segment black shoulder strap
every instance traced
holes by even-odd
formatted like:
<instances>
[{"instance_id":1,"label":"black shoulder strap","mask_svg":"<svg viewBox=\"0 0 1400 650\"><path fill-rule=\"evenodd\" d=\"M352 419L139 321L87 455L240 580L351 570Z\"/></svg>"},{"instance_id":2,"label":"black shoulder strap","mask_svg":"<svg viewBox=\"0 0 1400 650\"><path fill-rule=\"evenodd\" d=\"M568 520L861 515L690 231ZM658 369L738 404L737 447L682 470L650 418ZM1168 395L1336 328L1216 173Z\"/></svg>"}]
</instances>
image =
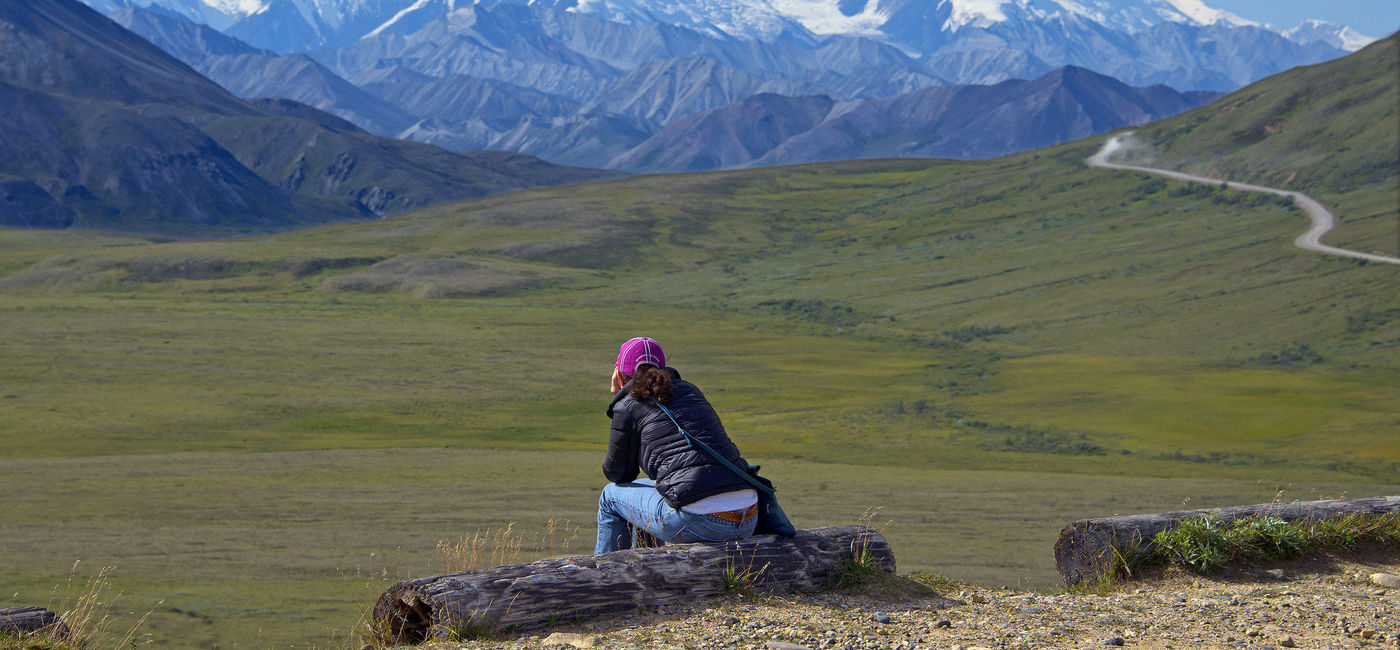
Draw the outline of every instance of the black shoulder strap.
<instances>
[{"instance_id":1,"label":"black shoulder strap","mask_svg":"<svg viewBox=\"0 0 1400 650\"><path fill-rule=\"evenodd\" d=\"M769 494L775 493L776 488L763 485L749 473L744 471L710 447L687 432L682 428L668 409L658 401L653 400L654 404L662 410L672 421L680 432L691 445L698 447L713 457L726 467L750 483L757 489Z\"/></svg>"}]
</instances>

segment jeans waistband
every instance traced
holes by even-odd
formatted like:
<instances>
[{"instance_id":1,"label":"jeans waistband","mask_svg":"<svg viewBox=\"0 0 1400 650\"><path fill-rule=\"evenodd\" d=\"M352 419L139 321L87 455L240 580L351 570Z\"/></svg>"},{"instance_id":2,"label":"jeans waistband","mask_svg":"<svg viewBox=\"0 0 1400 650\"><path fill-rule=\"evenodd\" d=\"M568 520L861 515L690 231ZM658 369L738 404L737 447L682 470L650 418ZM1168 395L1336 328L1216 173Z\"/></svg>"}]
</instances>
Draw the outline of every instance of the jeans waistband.
<instances>
[{"instance_id":1,"label":"jeans waistband","mask_svg":"<svg viewBox=\"0 0 1400 650\"><path fill-rule=\"evenodd\" d=\"M728 511L712 513L706 513L710 516L732 523L741 524L757 516L757 506L756 504L746 509L733 511Z\"/></svg>"}]
</instances>

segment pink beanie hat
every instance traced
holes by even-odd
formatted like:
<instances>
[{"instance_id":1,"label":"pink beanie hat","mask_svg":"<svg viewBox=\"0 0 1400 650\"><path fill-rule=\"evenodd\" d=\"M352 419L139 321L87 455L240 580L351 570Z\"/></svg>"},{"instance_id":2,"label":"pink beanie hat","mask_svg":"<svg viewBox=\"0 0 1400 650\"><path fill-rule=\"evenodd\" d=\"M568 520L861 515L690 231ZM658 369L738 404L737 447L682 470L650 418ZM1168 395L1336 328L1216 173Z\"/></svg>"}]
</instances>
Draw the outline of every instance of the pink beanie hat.
<instances>
[{"instance_id":1,"label":"pink beanie hat","mask_svg":"<svg viewBox=\"0 0 1400 650\"><path fill-rule=\"evenodd\" d=\"M649 364L663 369L666 365L665 354L659 343L648 337L635 337L621 345L616 363L616 367L622 374L630 377L634 375L638 365Z\"/></svg>"}]
</instances>

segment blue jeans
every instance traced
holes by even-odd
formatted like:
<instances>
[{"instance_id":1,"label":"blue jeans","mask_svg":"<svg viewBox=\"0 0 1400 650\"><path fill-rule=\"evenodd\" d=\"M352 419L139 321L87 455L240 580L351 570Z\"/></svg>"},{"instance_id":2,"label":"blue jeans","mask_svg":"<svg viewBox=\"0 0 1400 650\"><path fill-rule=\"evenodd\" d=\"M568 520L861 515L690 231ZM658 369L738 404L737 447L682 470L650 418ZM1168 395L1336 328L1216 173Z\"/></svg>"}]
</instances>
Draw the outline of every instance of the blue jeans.
<instances>
[{"instance_id":1,"label":"blue jeans","mask_svg":"<svg viewBox=\"0 0 1400 650\"><path fill-rule=\"evenodd\" d=\"M599 501L595 553L604 553L633 547L629 523L668 543L716 542L741 539L752 535L758 518L753 517L742 523L735 523L710 515L696 514L673 508L665 501L650 479L639 479L629 483L610 483L603 489Z\"/></svg>"}]
</instances>

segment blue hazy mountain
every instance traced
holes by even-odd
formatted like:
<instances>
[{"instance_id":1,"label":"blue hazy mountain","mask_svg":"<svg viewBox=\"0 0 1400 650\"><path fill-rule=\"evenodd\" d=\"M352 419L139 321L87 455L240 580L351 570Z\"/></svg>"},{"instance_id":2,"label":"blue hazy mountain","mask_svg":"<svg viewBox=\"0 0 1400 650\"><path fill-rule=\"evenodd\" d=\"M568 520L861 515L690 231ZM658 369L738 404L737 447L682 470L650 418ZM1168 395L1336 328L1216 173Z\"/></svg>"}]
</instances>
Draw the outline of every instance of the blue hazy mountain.
<instances>
[{"instance_id":1,"label":"blue hazy mountain","mask_svg":"<svg viewBox=\"0 0 1400 650\"><path fill-rule=\"evenodd\" d=\"M0 99L7 108L0 117L0 224L15 226L94 229L176 236L212 235L277 230L305 224L378 217L429 204L516 189L610 177L610 173L557 167L527 156L502 152L461 155L428 145L387 139L369 134L346 121L297 102L278 98L245 102L160 49L75 0L28 0L0 4Z\"/></svg>"}]
</instances>

